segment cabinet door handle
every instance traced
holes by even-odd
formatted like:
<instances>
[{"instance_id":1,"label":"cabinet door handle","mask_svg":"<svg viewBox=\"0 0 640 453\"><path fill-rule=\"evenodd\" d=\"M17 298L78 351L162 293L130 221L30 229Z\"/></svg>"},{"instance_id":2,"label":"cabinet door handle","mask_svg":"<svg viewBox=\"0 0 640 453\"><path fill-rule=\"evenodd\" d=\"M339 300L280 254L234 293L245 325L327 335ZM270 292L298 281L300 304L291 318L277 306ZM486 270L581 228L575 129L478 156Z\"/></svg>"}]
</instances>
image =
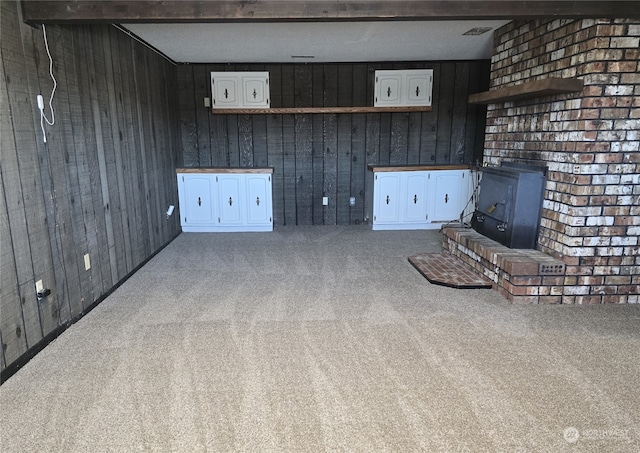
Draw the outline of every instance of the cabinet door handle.
<instances>
[{"instance_id":1,"label":"cabinet door handle","mask_svg":"<svg viewBox=\"0 0 640 453\"><path fill-rule=\"evenodd\" d=\"M259 206L260 204L260 200L258 196L256 199L256 205Z\"/></svg>"},{"instance_id":2,"label":"cabinet door handle","mask_svg":"<svg viewBox=\"0 0 640 453\"><path fill-rule=\"evenodd\" d=\"M198 202L198 206L201 206L201 199L202 198L198 197L198 201L196 202Z\"/></svg>"},{"instance_id":3,"label":"cabinet door handle","mask_svg":"<svg viewBox=\"0 0 640 453\"><path fill-rule=\"evenodd\" d=\"M392 88L388 87L387 92L387 97L390 97L391 95L391 89Z\"/></svg>"},{"instance_id":4,"label":"cabinet door handle","mask_svg":"<svg viewBox=\"0 0 640 453\"><path fill-rule=\"evenodd\" d=\"M233 200L232 202L232 197L229 197L229 202L228 200L229 206L232 206Z\"/></svg>"},{"instance_id":5,"label":"cabinet door handle","mask_svg":"<svg viewBox=\"0 0 640 453\"><path fill-rule=\"evenodd\" d=\"M414 194L414 199L413 197L414 204L417 204L417 194Z\"/></svg>"},{"instance_id":6,"label":"cabinet door handle","mask_svg":"<svg viewBox=\"0 0 640 453\"><path fill-rule=\"evenodd\" d=\"M449 200L448 194L445 194L445 203L448 203L448 198Z\"/></svg>"},{"instance_id":7,"label":"cabinet door handle","mask_svg":"<svg viewBox=\"0 0 640 453\"><path fill-rule=\"evenodd\" d=\"M386 204L388 205L390 201L390 198L388 194L386 197Z\"/></svg>"}]
</instances>

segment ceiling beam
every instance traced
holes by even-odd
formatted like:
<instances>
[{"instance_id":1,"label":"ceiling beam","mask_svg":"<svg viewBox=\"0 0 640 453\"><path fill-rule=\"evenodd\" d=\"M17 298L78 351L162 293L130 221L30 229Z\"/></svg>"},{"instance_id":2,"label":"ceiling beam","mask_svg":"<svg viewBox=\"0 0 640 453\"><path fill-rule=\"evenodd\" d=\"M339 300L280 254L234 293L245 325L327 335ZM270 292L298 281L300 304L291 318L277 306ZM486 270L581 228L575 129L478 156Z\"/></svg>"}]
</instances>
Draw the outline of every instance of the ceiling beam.
<instances>
[{"instance_id":1,"label":"ceiling beam","mask_svg":"<svg viewBox=\"0 0 640 453\"><path fill-rule=\"evenodd\" d=\"M140 0L132 1L110 0L22 0L25 21L32 24L43 23L125 23L148 22L152 23L185 22L266 22L311 21L437 20L524 19L561 18L627 18L640 17L639 1L514 1L508 0L486 1L463 1L453 0L437 1L415 0L402 1L392 0L317 0L313 1L291 0L157 0Z\"/></svg>"}]
</instances>

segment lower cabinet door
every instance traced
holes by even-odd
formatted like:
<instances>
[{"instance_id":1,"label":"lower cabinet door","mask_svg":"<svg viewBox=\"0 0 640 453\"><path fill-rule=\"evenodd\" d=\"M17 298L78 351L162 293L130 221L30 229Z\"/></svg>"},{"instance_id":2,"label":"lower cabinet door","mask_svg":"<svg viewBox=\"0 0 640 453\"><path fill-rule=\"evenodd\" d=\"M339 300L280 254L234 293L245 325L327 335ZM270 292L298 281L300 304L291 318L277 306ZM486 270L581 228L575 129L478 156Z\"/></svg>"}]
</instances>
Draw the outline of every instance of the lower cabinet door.
<instances>
[{"instance_id":1,"label":"lower cabinet door","mask_svg":"<svg viewBox=\"0 0 640 453\"><path fill-rule=\"evenodd\" d=\"M460 218L462 208L461 203L462 194L461 189L462 175L462 171L437 171L432 174L431 190L433 202L431 214L429 220L432 222L449 222Z\"/></svg>"},{"instance_id":2,"label":"lower cabinet door","mask_svg":"<svg viewBox=\"0 0 640 453\"><path fill-rule=\"evenodd\" d=\"M374 223L379 224L398 223L400 220L400 208L401 204L400 195L400 186L401 174L392 172L384 172L376 175L374 183L374 192L375 196L374 205Z\"/></svg>"},{"instance_id":3,"label":"lower cabinet door","mask_svg":"<svg viewBox=\"0 0 640 453\"><path fill-rule=\"evenodd\" d=\"M251 225L270 225L272 221L271 212L271 175L250 174L246 176L246 189L247 197L246 201L247 211L247 223Z\"/></svg>"},{"instance_id":4,"label":"lower cabinet door","mask_svg":"<svg viewBox=\"0 0 640 453\"><path fill-rule=\"evenodd\" d=\"M210 224L214 222L213 189L214 179L209 175L193 175L182 175L183 180L178 183L182 184L184 193L184 206L181 206L181 225L195 225Z\"/></svg>"},{"instance_id":5,"label":"lower cabinet door","mask_svg":"<svg viewBox=\"0 0 640 453\"><path fill-rule=\"evenodd\" d=\"M426 223L427 209L427 195L428 173L417 171L415 172L407 172L404 176L403 200L404 214L402 220L409 223Z\"/></svg>"},{"instance_id":6,"label":"lower cabinet door","mask_svg":"<svg viewBox=\"0 0 640 453\"><path fill-rule=\"evenodd\" d=\"M242 199L244 195L242 185L243 175L226 175L222 174L216 176L218 180L218 187L219 225L239 225L243 223L242 214Z\"/></svg>"}]
</instances>

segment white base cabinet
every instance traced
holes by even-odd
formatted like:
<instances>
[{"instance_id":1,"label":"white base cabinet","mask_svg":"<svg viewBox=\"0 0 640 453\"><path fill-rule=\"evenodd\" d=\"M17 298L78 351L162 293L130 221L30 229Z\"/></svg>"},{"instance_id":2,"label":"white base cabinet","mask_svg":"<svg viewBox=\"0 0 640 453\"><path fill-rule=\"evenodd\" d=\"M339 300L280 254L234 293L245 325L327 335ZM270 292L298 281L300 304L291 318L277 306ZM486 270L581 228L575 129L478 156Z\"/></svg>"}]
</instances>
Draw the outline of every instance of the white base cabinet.
<instances>
[{"instance_id":1,"label":"white base cabinet","mask_svg":"<svg viewBox=\"0 0 640 453\"><path fill-rule=\"evenodd\" d=\"M180 220L183 232L229 232L252 231L273 231L271 169L177 169Z\"/></svg>"},{"instance_id":2,"label":"white base cabinet","mask_svg":"<svg viewBox=\"0 0 640 453\"><path fill-rule=\"evenodd\" d=\"M439 229L443 224L459 220L465 209L474 189L469 168L453 168L432 169L422 167L372 167L373 179L372 225L375 230Z\"/></svg>"}]
</instances>

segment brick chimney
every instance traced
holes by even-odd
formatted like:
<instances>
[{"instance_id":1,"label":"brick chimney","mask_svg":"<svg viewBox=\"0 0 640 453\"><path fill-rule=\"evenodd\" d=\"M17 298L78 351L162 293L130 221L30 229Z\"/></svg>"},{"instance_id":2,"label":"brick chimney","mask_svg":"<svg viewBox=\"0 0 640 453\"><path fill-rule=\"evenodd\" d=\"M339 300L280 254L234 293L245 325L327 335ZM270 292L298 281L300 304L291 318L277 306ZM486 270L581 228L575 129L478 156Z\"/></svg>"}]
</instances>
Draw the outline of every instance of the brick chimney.
<instances>
[{"instance_id":1,"label":"brick chimney","mask_svg":"<svg viewBox=\"0 0 640 453\"><path fill-rule=\"evenodd\" d=\"M564 262L567 268L561 297L562 303L638 303L640 291L640 21L627 19L605 20L586 19L519 22L510 23L496 32L491 72L491 89L546 78L581 78L585 88L579 93L497 103L488 105L484 160L488 165L499 165L503 160L542 164L549 167L538 244L540 250Z\"/></svg>"}]
</instances>

